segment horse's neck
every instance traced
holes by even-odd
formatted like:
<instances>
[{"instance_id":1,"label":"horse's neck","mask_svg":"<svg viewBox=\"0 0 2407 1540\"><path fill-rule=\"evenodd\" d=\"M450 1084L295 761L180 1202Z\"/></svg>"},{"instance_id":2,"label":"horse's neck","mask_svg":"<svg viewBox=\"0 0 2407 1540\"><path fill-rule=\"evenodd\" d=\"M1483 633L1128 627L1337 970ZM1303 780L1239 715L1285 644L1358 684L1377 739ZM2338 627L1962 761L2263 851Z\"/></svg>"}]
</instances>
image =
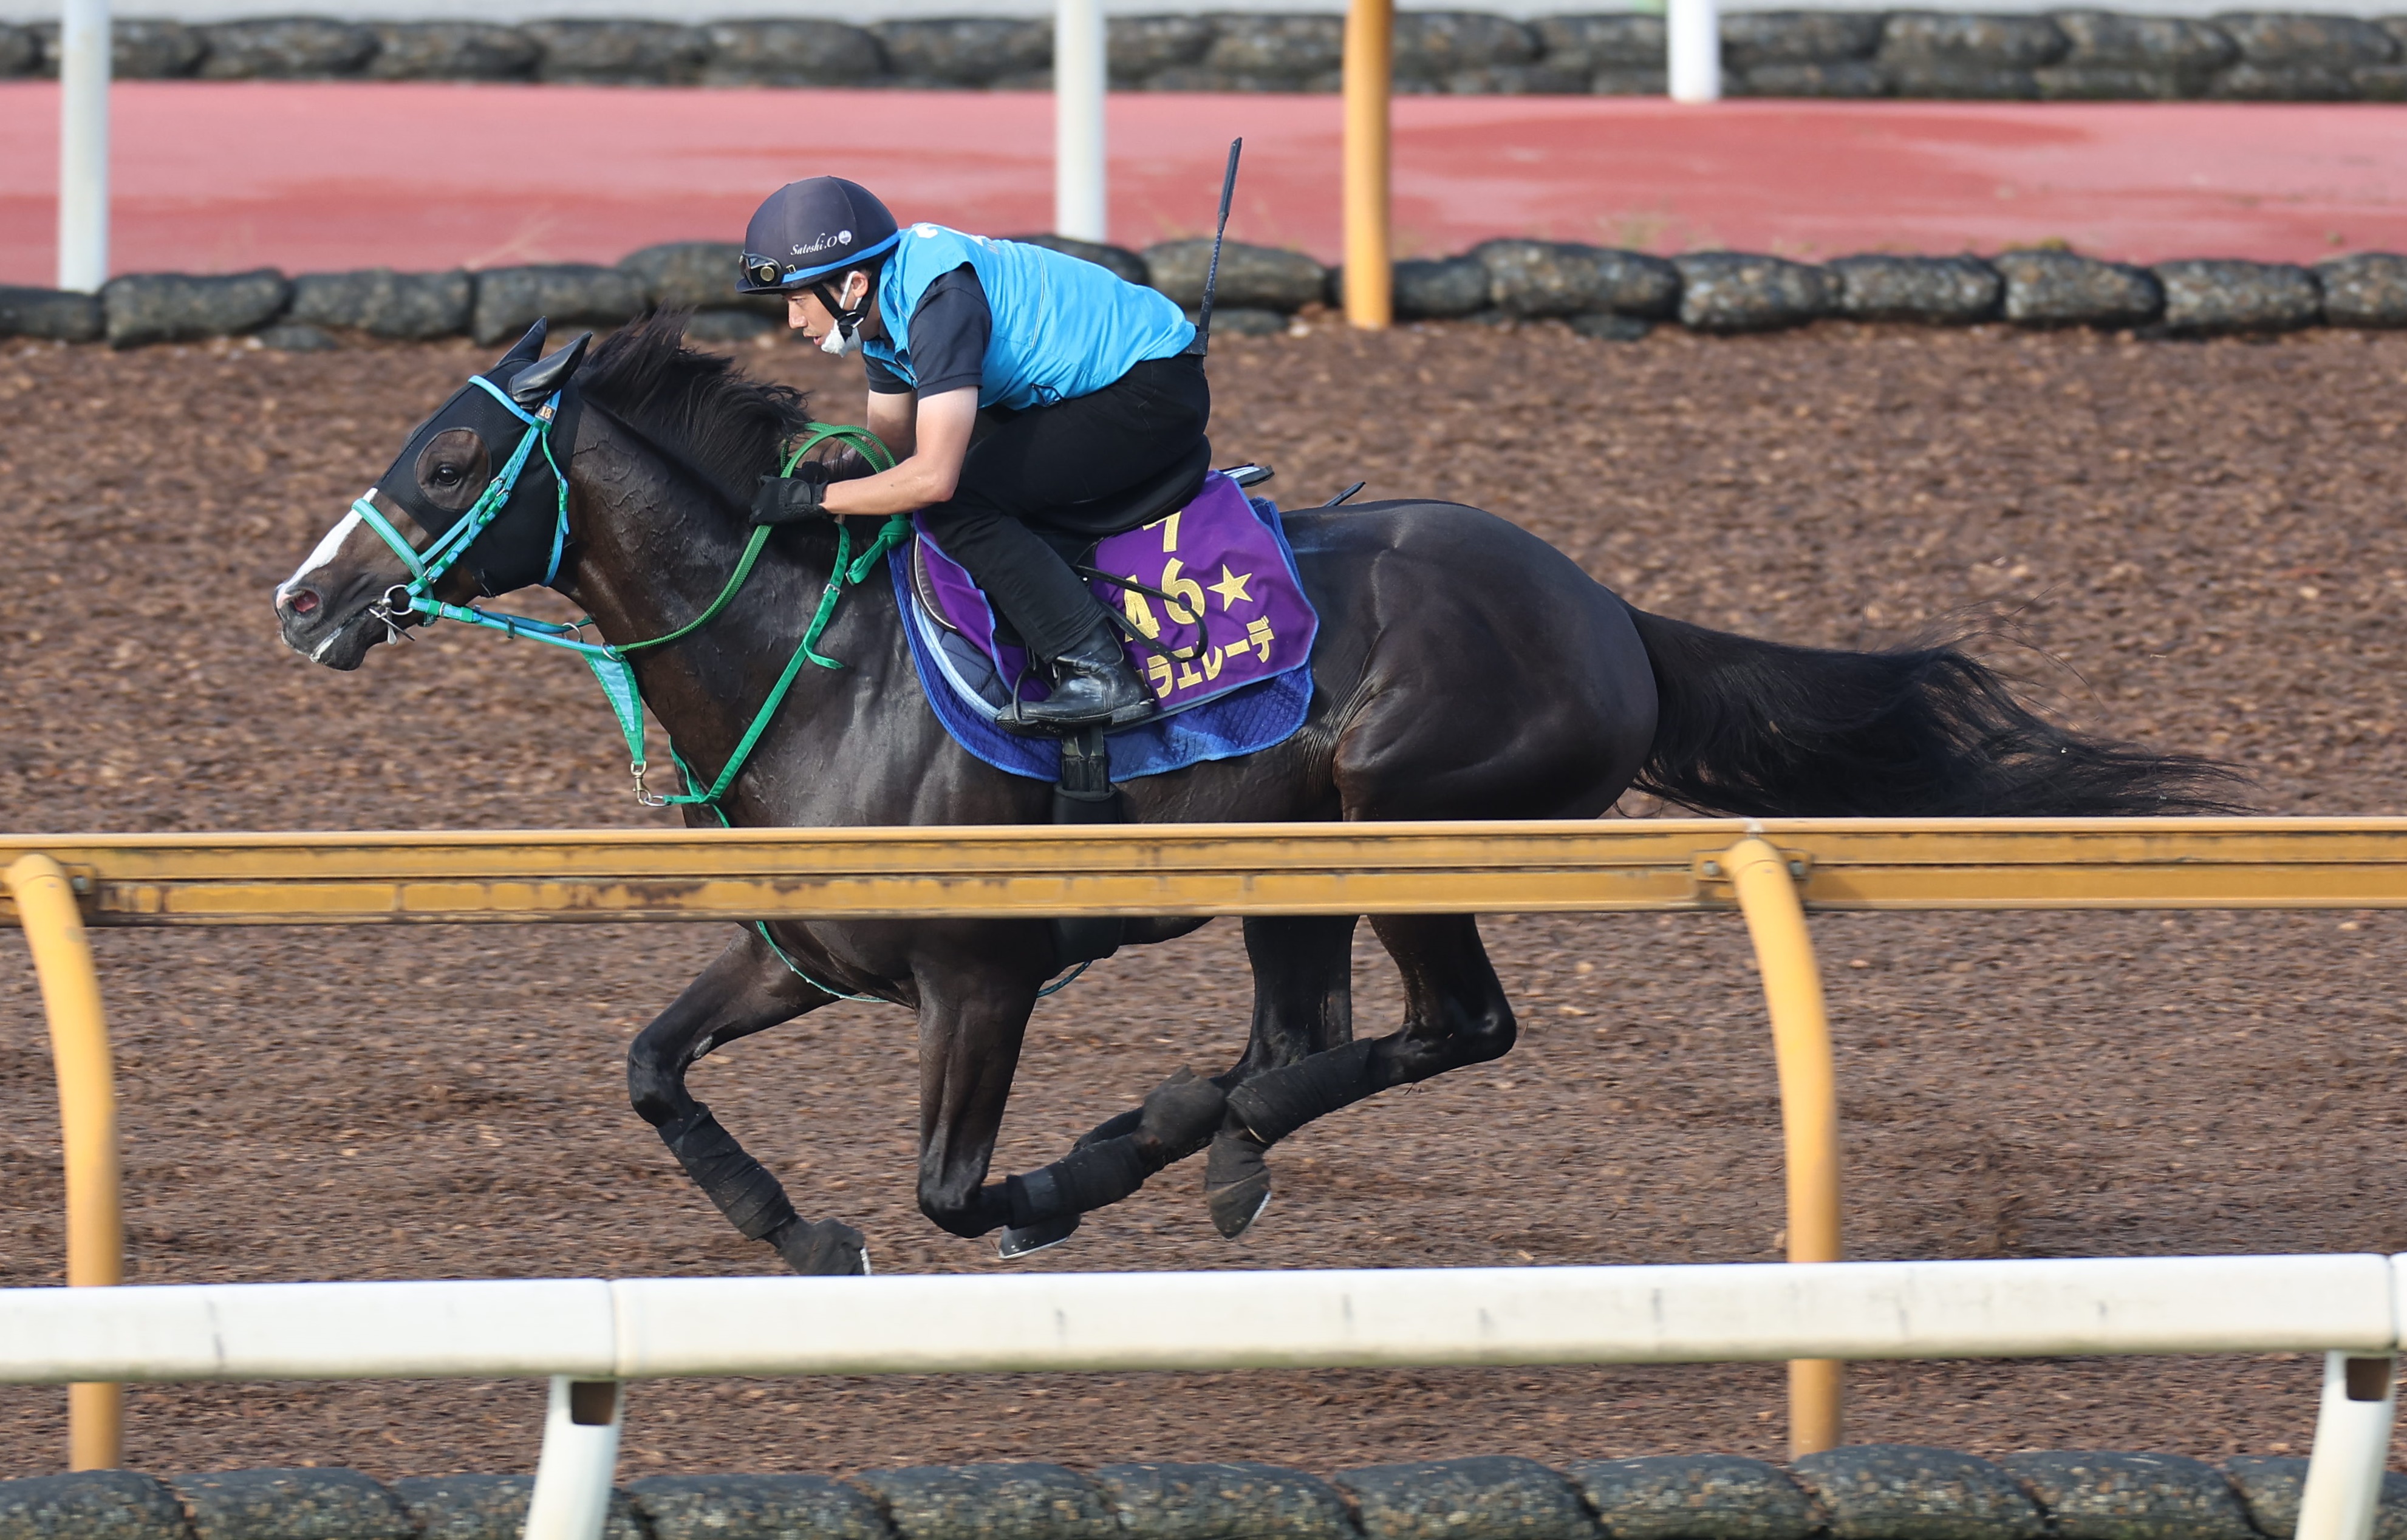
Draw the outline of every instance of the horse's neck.
<instances>
[{"instance_id":1,"label":"horse's neck","mask_svg":"<svg viewBox=\"0 0 2407 1540\"><path fill-rule=\"evenodd\" d=\"M991 770L953 749L920 696L898 606L882 571L847 593L821 645L842 667L803 666L737 780L725 809L732 821L750 825L835 825L1024 821L1042 813L1034 783ZM581 431L571 477L574 554L560 587L592 615L605 639L619 645L667 635L703 612L733 573L749 532L734 510L608 422ZM795 653L834 565L835 538L829 527L809 523L774 537L738 596L705 627L670 646L632 654L645 700L689 764L706 781L724 766Z\"/></svg>"},{"instance_id":2,"label":"horse's neck","mask_svg":"<svg viewBox=\"0 0 2407 1540\"><path fill-rule=\"evenodd\" d=\"M580 434L571 475L574 560L564 570L559 588L591 614L604 640L620 646L665 635L697 617L719 595L741 559L748 530L685 473L660 461L605 418ZM764 550L736 600L699 632L670 646L632 654L647 703L691 761L717 764L741 736L764 687L755 682L764 660L780 668L793 649L798 620L817 601L833 560L833 539L806 531L779 536ZM789 693L780 715L806 716L824 703L833 682L808 669Z\"/></svg>"},{"instance_id":3,"label":"horse's neck","mask_svg":"<svg viewBox=\"0 0 2407 1540\"><path fill-rule=\"evenodd\" d=\"M580 435L571 472L573 555L557 587L588 610L609 642L622 644L669 633L711 602L740 558L747 533L705 492L675 469L632 449L620 431L606 425ZM794 545L780 552L764 552L756 581L767 581L793 563Z\"/></svg>"}]
</instances>

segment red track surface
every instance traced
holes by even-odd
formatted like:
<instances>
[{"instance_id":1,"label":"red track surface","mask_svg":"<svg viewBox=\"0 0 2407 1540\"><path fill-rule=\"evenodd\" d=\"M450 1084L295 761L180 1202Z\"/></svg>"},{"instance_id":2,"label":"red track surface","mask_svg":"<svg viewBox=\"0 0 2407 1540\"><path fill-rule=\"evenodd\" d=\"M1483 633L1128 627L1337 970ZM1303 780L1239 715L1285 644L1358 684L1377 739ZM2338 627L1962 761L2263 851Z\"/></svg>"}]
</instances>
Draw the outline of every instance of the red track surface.
<instances>
[{"instance_id":1,"label":"red track surface","mask_svg":"<svg viewBox=\"0 0 2407 1540\"><path fill-rule=\"evenodd\" d=\"M1531 233L1672 251L1724 246L1820 257L1871 250L1949 251L2061 238L2083 250L2140 261L2204 254L2308 261L2346 250L2407 249L2407 108L2367 105L1741 103L1686 109L1657 99L1412 97L1397 102L1396 224L1404 254L1452 251L1490 235ZM782 181L822 170L847 174L879 189L902 214L1004 234L1050 224L1050 101L1044 94L478 86L132 82L117 88L114 258L118 271L479 265L546 260L609 260L655 240L736 236L759 197ZM1246 135L1248 160L1232 234L1337 256L1338 107L1333 97L1127 94L1111 103L1114 237L1133 246L1204 227L1228 136ZM38 82L0 85L0 282L49 282L52 269L56 88Z\"/></svg>"}]
</instances>

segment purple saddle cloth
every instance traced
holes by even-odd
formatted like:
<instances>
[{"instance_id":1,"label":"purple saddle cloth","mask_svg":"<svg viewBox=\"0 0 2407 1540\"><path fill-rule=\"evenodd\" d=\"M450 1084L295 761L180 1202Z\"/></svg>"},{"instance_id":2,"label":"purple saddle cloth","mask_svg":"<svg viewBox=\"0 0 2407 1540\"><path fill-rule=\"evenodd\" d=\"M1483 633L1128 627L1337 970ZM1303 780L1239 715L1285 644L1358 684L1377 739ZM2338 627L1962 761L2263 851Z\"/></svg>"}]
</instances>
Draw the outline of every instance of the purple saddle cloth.
<instances>
[{"instance_id":1,"label":"purple saddle cloth","mask_svg":"<svg viewBox=\"0 0 2407 1540\"><path fill-rule=\"evenodd\" d=\"M1260 751L1289 737L1306 719L1312 692L1309 660L1318 619L1303 592L1275 506L1213 472L1195 499L1170 518L1100 540L1087 564L1141 588L1090 579L1091 592L1171 656L1128 643L1129 657L1162 706L1159 715L1107 735L1114 779L1123 780ZM1007 772L1050 781L1060 777L1058 742L1007 733L995 723L1014 696L1041 701L1048 690L1023 649L997 638L996 616L973 579L924 532L888 563L922 689L949 734L975 757Z\"/></svg>"}]
</instances>

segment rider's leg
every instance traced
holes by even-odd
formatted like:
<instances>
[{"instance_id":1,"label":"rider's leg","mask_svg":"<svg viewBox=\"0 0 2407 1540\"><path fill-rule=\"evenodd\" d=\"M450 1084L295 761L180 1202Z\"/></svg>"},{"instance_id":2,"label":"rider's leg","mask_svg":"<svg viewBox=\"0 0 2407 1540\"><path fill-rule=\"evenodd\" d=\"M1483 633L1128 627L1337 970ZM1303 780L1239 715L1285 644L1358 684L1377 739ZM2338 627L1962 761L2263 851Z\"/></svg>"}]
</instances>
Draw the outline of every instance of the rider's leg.
<instances>
[{"instance_id":1,"label":"rider's leg","mask_svg":"<svg viewBox=\"0 0 2407 1540\"><path fill-rule=\"evenodd\" d=\"M1209 417L1209 392L1199 359L1184 356L1140 364L1104 390L1015 415L977 443L968 455L954 500L924 510L921 519L946 552L966 568L1054 678L1053 695L1026 711L1030 723L1053 728L1135 720L1153 706L1100 605L1057 552L1029 528L1067 507L1127 491L1195 449Z\"/></svg>"},{"instance_id":2,"label":"rider's leg","mask_svg":"<svg viewBox=\"0 0 2407 1540\"><path fill-rule=\"evenodd\" d=\"M968 571L1033 655L1048 665L1075 644L1095 623L1098 608L1092 593L1061 556L1021 519L989 506L966 490L953 500L923 510L922 520L944 552Z\"/></svg>"}]
</instances>

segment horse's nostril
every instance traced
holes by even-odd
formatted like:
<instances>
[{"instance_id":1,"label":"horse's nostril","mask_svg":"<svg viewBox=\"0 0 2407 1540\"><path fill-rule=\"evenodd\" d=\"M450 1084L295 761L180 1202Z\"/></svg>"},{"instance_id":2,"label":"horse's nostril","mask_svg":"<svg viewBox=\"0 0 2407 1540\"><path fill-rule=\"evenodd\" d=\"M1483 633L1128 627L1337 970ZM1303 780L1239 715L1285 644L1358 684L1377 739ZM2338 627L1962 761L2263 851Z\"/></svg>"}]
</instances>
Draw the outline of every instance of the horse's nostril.
<instances>
[{"instance_id":1,"label":"horse's nostril","mask_svg":"<svg viewBox=\"0 0 2407 1540\"><path fill-rule=\"evenodd\" d=\"M287 606L296 615L305 617L313 614L320 606L322 601L317 593L305 588L290 592L286 597Z\"/></svg>"}]
</instances>

